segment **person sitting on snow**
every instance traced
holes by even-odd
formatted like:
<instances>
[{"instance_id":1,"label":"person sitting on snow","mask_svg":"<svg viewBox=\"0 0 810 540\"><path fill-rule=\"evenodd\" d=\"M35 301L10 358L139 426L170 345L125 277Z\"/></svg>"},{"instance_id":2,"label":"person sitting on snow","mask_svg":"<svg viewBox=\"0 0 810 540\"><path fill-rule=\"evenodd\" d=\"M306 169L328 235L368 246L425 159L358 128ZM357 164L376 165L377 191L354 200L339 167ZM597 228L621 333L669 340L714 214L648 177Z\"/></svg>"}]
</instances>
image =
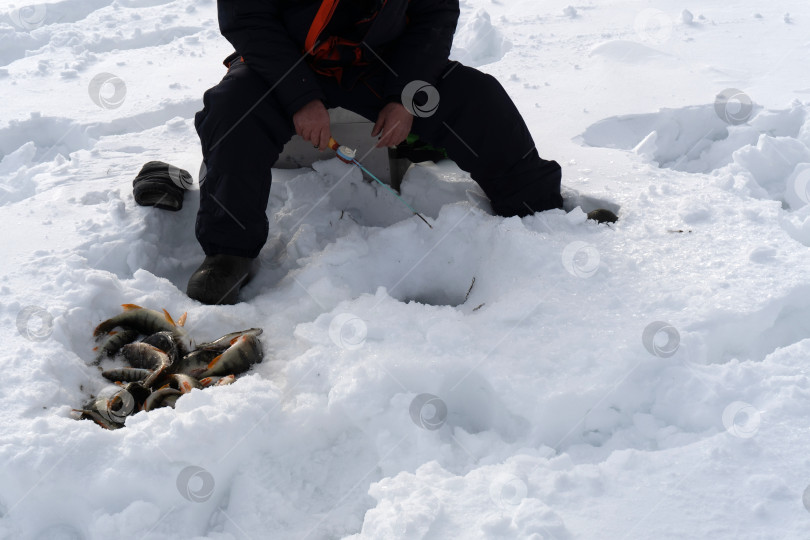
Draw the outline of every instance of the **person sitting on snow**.
<instances>
[{"instance_id":1,"label":"person sitting on snow","mask_svg":"<svg viewBox=\"0 0 810 540\"><path fill-rule=\"evenodd\" d=\"M271 170L285 144L296 133L323 151L330 138L329 107L343 107L375 122L371 136L379 136L378 147L396 146L412 134L445 152L478 183L489 198L494 212L502 216L522 216L562 206L561 169L557 162L541 159L526 125L515 105L495 77L448 59L459 15L459 0L217 0L220 31L236 51L225 59L227 75L203 95L204 108L195 115L195 127L201 141L205 174L194 232L207 257L188 281L187 296L206 304L235 304L239 290L254 274L254 262L267 239L269 226L266 212L271 184ZM430 114L410 114L422 105ZM414 87L424 90L413 95Z\"/></svg>"}]
</instances>

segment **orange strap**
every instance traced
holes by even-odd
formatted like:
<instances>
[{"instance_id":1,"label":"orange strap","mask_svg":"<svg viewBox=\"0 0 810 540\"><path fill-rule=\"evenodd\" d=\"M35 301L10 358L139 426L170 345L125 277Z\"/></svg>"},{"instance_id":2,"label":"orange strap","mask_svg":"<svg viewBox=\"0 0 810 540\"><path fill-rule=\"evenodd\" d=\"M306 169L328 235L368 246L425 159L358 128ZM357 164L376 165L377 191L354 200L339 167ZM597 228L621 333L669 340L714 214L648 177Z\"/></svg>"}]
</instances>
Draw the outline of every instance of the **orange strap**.
<instances>
[{"instance_id":1,"label":"orange strap","mask_svg":"<svg viewBox=\"0 0 810 540\"><path fill-rule=\"evenodd\" d=\"M323 0L319 9L313 21L306 38L305 45L306 52L311 53L319 36L326 27L331 19L340 0Z\"/></svg>"}]
</instances>

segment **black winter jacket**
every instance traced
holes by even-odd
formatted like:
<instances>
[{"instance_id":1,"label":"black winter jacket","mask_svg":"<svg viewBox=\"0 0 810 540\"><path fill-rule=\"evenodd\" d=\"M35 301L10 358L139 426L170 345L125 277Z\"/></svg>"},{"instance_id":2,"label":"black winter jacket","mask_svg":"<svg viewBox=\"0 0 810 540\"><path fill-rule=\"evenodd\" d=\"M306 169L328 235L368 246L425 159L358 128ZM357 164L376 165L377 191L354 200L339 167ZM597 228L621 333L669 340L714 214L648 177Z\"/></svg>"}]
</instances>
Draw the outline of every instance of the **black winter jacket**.
<instances>
[{"instance_id":1,"label":"black winter jacket","mask_svg":"<svg viewBox=\"0 0 810 540\"><path fill-rule=\"evenodd\" d=\"M320 0L218 0L218 16L221 33L244 59L246 63L266 80L286 110L292 115L308 102L325 97L319 85L316 74L308 65L304 43L311 24L321 4ZM379 55L387 66L384 93L387 100L398 100L403 88L412 81L419 80L435 84L447 63L459 14L459 0L385 0L364 39L364 55L374 62Z\"/></svg>"}]
</instances>

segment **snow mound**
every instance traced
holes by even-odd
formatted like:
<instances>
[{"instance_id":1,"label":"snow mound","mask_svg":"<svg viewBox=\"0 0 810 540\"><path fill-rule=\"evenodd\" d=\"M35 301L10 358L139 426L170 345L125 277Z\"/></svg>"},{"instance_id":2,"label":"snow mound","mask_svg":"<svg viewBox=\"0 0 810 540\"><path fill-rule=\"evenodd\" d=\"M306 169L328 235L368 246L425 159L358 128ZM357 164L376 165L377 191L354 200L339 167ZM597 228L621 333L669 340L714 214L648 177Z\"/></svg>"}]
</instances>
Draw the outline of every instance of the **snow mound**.
<instances>
[{"instance_id":1,"label":"snow mound","mask_svg":"<svg viewBox=\"0 0 810 540\"><path fill-rule=\"evenodd\" d=\"M614 40L599 45L593 48L590 53L591 56L600 56L610 60L633 64L658 60L669 55L666 53L651 47L634 41L618 40Z\"/></svg>"},{"instance_id":2,"label":"snow mound","mask_svg":"<svg viewBox=\"0 0 810 540\"><path fill-rule=\"evenodd\" d=\"M502 58L512 47L511 43L491 21L489 13L483 9L477 9L465 23L458 28L455 36L451 53L451 58L457 60L466 65L475 67L496 62Z\"/></svg>"},{"instance_id":3,"label":"snow mound","mask_svg":"<svg viewBox=\"0 0 810 540\"><path fill-rule=\"evenodd\" d=\"M763 110L752 107L745 123L730 122L719 114L717 106L696 106L673 110L665 109L657 113L629 115L604 119L588 127L578 140L590 146L628 150L663 168L692 173L705 173L728 174L743 179L754 196L777 200L794 210L807 205L810 200L810 137L810 117L806 106L797 102L791 108L782 110Z\"/></svg>"}]
</instances>

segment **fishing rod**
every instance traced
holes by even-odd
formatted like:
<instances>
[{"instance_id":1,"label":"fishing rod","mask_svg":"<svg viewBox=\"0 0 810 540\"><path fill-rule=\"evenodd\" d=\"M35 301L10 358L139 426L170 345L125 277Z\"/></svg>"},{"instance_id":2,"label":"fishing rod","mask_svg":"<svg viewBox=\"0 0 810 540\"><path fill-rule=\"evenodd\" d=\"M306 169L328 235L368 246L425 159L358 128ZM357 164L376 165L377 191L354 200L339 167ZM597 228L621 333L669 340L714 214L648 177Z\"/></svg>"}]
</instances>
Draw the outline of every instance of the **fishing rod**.
<instances>
[{"instance_id":1,"label":"fishing rod","mask_svg":"<svg viewBox=\"0 0 810 540\"><path fill-rule=\"evenodd\" d=\"M336 156L342 161L346 163L356 165L360 170L364 172L374 180L389 191L415 215L421 219L428 227L433 228L431 224L417 211L409 204L393 189L379 179L359 162L355 157L357 151L344 146L340 145L334 138L330 137L328 147L336 152Z\"/></svg>"}]
</instances>

